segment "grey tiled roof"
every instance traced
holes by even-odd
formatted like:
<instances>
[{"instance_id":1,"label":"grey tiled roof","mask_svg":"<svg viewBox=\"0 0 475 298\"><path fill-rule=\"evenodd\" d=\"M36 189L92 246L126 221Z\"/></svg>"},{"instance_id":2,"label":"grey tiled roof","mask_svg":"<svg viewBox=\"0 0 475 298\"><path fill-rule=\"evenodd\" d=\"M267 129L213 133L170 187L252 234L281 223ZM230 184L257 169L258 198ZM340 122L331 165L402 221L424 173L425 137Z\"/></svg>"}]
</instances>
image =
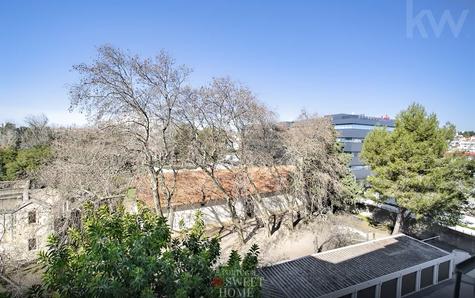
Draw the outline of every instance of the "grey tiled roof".
<instances>
[{"instance_id":1,"label":"grey tiled roof","mask_svg":"<svg viewBox=\"0 0 475 298\"><path fill-rule=\"evenodd\" d=\"M425 243L404 235L395 236L329 251L292 260L261 268L257 271L264 278L263 291L263 297L317 297L358 284L439 258L448 255L448 253Z\"/></svg>"}]
</instances>

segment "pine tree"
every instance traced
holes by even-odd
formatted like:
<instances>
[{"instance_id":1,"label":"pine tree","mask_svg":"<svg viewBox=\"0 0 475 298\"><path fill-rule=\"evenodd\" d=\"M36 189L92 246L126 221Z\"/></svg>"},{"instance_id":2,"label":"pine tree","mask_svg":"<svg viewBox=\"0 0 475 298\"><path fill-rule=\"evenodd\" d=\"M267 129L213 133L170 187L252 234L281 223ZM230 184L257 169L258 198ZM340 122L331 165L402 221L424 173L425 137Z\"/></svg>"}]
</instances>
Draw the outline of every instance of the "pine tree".
<instances>
[{"instance_id":1,"label":"pine tree","mask_svg":"<svg viewBox=\"0 0 475 298\"><path fill-rule=\"evenodd\" d=\"M463 208L467 205L467 201L474 188L474 161L460 156L447 155L448 143L454 136L454 127L450 124L441 127L435 114L427 114L423 106L413 103L407 110L403 111L397 116L395 129L391 132L384 128L378 128L369 133L364 142L361 158L371 166L373 175L367 178L372 190L376 193L379 200L384 203L389 199L394 199L399 210L394 229L392 234L398 233L409 217L414 216L418 218L425 217L442 224L454 224L460 220Z\"/></svg>"}]
</instances>

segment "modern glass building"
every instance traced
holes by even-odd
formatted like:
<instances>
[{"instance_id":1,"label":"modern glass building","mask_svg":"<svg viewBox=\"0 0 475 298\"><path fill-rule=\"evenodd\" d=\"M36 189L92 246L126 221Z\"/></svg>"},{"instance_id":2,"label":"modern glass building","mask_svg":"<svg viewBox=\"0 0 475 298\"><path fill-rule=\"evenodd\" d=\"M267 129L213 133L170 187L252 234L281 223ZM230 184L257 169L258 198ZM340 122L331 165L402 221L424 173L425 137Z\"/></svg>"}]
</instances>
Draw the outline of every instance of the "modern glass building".
<instances>
[{"instance_id":1,"label":"modern glass building","mask_svg":"<svg viewBox=\"0 0 475 298\"><path fill-rule=\"evenodd\" d=\"M343 150L353 156L350 165L351 169L357 179L360 180L365 179L370 173L370 168L361 161L359 155L361 151L364 139L369 132L376 127L384 126L389 130L393 130L395 126L395 121L386 116L384 117L371 117L363 115L345 114L335 114L330 116L335 127L338 133L338 141L344 145Z\"/></svg>"}]
</instances>

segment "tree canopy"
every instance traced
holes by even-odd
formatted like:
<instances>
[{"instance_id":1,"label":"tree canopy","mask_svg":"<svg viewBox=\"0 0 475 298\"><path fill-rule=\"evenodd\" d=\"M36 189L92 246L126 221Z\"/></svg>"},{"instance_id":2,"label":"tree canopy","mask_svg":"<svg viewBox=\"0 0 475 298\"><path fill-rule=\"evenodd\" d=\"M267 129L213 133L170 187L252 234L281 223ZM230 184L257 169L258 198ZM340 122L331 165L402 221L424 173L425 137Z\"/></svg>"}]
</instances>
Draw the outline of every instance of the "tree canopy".
<instances>
[{"instance_id":1,"label":"tree canopy","mask_svg":"<svg viewBox=\"0 0 475 298\"><path fill-rule=\"evenodd\" d=\"M51 155L50 147L46 146L36 146L31 148L21 149L10 148L0 149L0 180L13 180L25 178L32 175L48 160Z\"/></svg>"},{"instance_id":2,"label":"tree canopy","mask_svg":"<svg viewBox=\"0 0 475 298\"><path fill-rule=\"evenodd\" d=\"M51 128L47 125L48 121L47 117L43 115L37 116L28 116L25 120L27 126L18 127L12 123L5 123L0 126L0 180L13 180L25 178L32 176L49 158L51 154L49 146L53 137Z\"/></svg>"},{"instance_id":3,"label":"tree canopy","mask_svg":"<svg viewBox=\"0 0 475 298\"><path fill-rule=\"evenodd\" d=\"M471 137L475 136L475 131L464 131L459 133L464 137Z\"/></svg>"},{"instance_id":4,"label":"tree canopy","mask_svg":"<svg viewBox=\"0 0 475 298\"><path fill-rule=\"evenodd\" d=\"M378 128L369 133L364 142L361 158L371 166L373 173L368 179L372 189L378 194L380 200L384 202L393 198L400 210L398 218L393 232L398 232L400 227L409 216L425 216L435 221L446 224L454 224L460 219L461 213L466 204L474 185L474 161L461 157L447 155L448 142L453 138L455 131L453 125L439 126L439 122L435 114L428 114L422 105L412 104L397 116L395 129L391 132L384 127Z\"/></svg>"}]
</instances>

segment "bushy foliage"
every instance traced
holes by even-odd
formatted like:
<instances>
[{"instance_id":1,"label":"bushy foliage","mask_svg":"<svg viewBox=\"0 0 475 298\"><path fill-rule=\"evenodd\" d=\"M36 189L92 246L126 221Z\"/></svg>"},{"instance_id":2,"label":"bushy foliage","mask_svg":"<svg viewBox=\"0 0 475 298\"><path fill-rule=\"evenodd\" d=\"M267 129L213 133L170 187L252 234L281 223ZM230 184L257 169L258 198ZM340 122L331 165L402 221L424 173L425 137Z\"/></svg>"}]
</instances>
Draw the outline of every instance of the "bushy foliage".
<instances>
[{"instance_id":1,"label":"bushy foliage","mask_svg":"<svg viewBox=\"0 0 475 298\"><path fill-rule=\"evenodd\" d=\"M40 166L46 162L51 155L51 151L49 146L37 146L32 148L22 149L8 148L0 149L0 180L14 180L24 178L38 170Z\"/></svg>"},{"instance_id":2,"label":"bushy foliage","mask_svg":"<svg viewBox=\"0 0 475 298\"><path fill-rule=\"evenodd\" d=\"M7 175L7 165L9 165L15 162L16 158L17 152L14 148L0 148L0 181L5 180L10 180L7 178L12 178L8 176Z\"/></svg>"},{"instance_id":3,"label":"bushy foliage","mask_svg":"<svg viewBox=\"0 0 475 298\"><path fill-rule=\"evenodd\" d=\"M6 123L0 124L0 181L5 180L13 180L26 178L35 173L44 162L51 157L50 143L53 138L53 134L51 128L47 125L48 121L47 117L43 115L37 116L30 116L25 119L27 126L18 127L13 123Z\"/></svg>"},{"instance_id":4,"label":"bushy foliage","mask_svg":"<svg viewBox=\"0 0 475 298\"><path fill-rule=\"evenodd\" d=\"M204 225L201 214L196 214L195 226L176 237L172 236L166 220L145 208L141 208L137 214L126 213L122 208L113 211L107 206L95 208L89 203L85 208L81 228L71 229L66 237L61 239L57 236L50 236L47 252L40 253L40 263L44 265L44 272L42 289L46 295L53 295L63 297L212 297L217 293L212 281L222 269L216 265L221 251L217 239L204 237ZM257 250L255 246L242 262L242 267L254 271L257 264Z\"/></svg>"},{"instance_id":5,"label":"bushy foliage","mask_svg":"<svg viewBox=\"0 0 475 298\"><path fill-rule=\"evenodd\" d=\"M259 248L255 243L243 258L234 249L231 253L226 265L220 267L217 271L216 277L212 281L214 288L213 296L220 297L224 297L228 296L237 297L260 297L261 279L256 272L258 262Z\"/></svg>"}]
</instances>

